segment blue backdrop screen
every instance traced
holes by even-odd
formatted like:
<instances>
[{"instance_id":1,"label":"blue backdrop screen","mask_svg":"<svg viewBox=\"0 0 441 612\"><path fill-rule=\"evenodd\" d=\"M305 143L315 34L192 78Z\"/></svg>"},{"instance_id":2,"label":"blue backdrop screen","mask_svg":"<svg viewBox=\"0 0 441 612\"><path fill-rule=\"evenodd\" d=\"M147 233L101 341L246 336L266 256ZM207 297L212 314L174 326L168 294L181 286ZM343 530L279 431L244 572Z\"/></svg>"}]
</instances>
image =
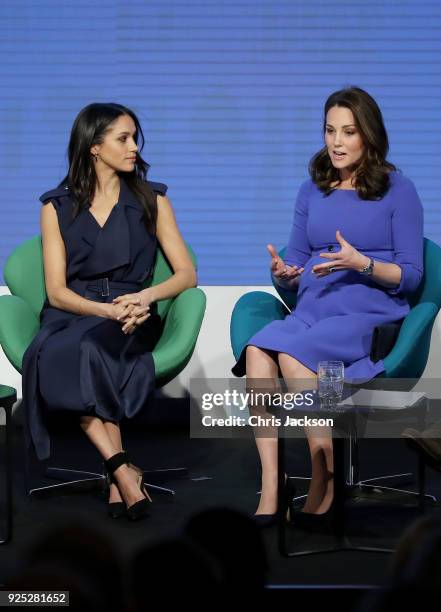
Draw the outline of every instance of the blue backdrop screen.
<instances>
[{"instance_id":1,"label":"blue backdrop screen","mask_svg":"<svg viewBox=\"0 0 441 612\"><path fill-rule=\"evenodd\" d=\"M428 1L292 0L75 0L1 0L1 113L0 166L1 181L0 248L1 266L15 245L38 232L39 195L59 183L66 170L66 147L72 121L81 108L92 101L115 101L132 107L139 116L148 142L143 156L151 163L150 179L166 182L182 231L199 256L199 283L209 285L268 284L268 241L280 247L287 242L297 188L307 176L308 160L322 144L321 124L323 103L330 92L352 83L367 89L381 105L391 142L390 159L415 182L424 205L427 236L441 243L441 146L441 3Z\"/></svg>"}]
</instances>

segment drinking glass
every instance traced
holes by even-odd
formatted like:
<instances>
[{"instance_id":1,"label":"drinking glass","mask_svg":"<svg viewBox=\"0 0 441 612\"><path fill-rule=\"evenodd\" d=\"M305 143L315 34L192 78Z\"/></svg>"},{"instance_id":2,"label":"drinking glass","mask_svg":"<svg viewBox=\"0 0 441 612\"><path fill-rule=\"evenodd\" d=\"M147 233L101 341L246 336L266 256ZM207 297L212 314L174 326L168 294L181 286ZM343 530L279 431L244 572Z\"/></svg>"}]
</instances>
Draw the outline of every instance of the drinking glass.
<instances>
[{"instance_id":1,"label":"drinking glass","mask_svg":"<svg viewBox=\"0 0 441 612\"><path fill-rule=\"evenodd\" d=\"M321 405L327 407L335 407L342 398L344 379L344 365L342 361L322 361L318 363L318 368L317 372L318 376L318 393Z\"/></svg>"}]
</instances>

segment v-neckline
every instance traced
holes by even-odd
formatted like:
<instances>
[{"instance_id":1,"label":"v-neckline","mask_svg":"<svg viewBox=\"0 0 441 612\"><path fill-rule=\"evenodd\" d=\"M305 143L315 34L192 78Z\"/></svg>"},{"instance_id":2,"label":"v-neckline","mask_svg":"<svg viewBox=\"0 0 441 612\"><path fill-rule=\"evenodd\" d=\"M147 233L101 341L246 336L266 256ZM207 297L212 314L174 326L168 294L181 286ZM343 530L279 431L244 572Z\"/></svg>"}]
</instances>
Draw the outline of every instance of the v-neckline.
<instances>
[{"instance_id":1,"label":"v-neckline","mask_svg":"<svg viewBox=\"0 0 441 612\"><path fill-rule=\"evenodd\" d=\"M105 221L103 225L100 224L93 213L91 211L89 207L88 211L90 215L93 219L100 230L104 229L108 221L114 210L119 203L119 201L117 201L113 206L110 211L110 212Z\"/></svg>"},{"instance_id":2,"label":"v-neckline","mask_svg":"<svg viewBox=\"0 0 441 612\"><path fill-rule=\"evenodd\" d=\"M112 207L103 225L100 224L95 216L91 211L89 205L88 211L89 213L92 217L99 228L101 230L103 230L112 214L115 208L119 203L121 199L122 189L121 179L120 178L118 197L116 202Z\"/></svg>"}]
</instances>

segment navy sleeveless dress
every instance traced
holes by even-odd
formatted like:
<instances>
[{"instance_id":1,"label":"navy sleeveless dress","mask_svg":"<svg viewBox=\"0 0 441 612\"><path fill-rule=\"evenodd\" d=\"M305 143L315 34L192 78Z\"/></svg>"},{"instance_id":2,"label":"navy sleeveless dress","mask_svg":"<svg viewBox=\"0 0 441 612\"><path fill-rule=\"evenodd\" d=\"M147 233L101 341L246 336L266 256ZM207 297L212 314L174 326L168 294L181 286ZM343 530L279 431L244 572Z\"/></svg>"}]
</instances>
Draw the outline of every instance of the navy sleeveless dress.
<instances>
[{"instance_id":1,"label":"navy sleeveless dress","mask_svg":"<svg viewBox=\"0 0 441 612\"><path fill-rule=\"evenodd\" d=\"M155 380L154 364L151 352L159 337L161 321L153 304L150 311L151 315L132 335L123 334L121 323L103 317L79 315L52 307L47 300L40 314L41 328L23 357L23 391L27 428L39 459L47 459L50 454L50 442L46 421L49 413L59 411L99 417L117 424L123 417L133 417L141 410L154 386ZM156 236L147 231L143 218L143 207L121 177L119 200L102 228L89 210L82 210L73 220L72 213L73 201L66 186L42 194L40 200L45 204L52 202L56 210L60 229L66 249L67 269L67 286L80 295L93 301L110 302L117 296L138 291L153 272L157 247ZM158 183L148 183L154 193L164 195L168 187Z\"/></svg>"}]
</instances>

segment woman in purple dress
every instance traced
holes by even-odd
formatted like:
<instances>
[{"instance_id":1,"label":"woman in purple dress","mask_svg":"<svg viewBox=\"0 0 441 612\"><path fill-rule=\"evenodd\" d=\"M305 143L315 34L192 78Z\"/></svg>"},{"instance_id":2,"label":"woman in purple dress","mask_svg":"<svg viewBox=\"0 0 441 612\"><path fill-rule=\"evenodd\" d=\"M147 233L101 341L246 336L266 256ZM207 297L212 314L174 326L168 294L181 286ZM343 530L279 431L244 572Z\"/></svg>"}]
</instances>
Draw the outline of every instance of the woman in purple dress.
<instances>
[{"instance_id":1,"label":"woman in purple dress","mask_svg":"<svg viewBox=\"0 0 441 612\"><path fill-rule=\"evenodd\" d=\"M409 310L406 294L416 291L423 274L423 210L414 185L386 160L388 139L380 109L372 97L359 88L352 87L334 93L327 99L324 110L324 146L312 159L310 165L311 179L301 185L297 199L292 229L284 262L279 258L273 246L267 245L272 258L271 270L277 283L287 289L298 289L297 306L285 319L272 322L252 337L232 372L242 375L245 358L247 379L276 381L279 370L292 389L297 379L301 388L316 386L317 363L322 360L339 360L344 362L346 379L367 381L384 371L383 361L371 362L369 355L373 331L376 326L404 319ZM312 430L306 431L312 462L312 477L302 517L302 522L317 522L329 515L333 500L332 432L323 428ZM262 527L275 522L277 506L277 438L266 429L263 438L256 433L256 442L262 465L262 492L256 514Z\"/></svg>"}]
</instances>

